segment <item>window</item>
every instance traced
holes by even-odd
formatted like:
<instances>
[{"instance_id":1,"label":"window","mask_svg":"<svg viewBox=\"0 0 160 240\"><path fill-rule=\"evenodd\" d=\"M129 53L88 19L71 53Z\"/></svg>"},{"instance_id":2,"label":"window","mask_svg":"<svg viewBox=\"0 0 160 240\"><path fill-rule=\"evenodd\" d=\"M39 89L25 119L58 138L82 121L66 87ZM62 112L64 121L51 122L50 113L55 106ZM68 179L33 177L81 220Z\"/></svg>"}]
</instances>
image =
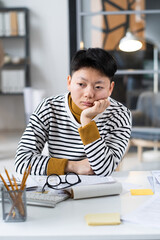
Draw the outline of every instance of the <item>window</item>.
<instances>
[{"instance_id":1,"label":"window","mask_svg":"<svg viewBox=\"0 0 160 240\"><path fill-rule=\"evenodd\" d=\"M112 97L123 103L131 109L135 109L137 98L142 91L158 91L159 73L160 73L158 65L159 54L155 45L158 45L160 34L160 29L157 23L160 19L160 1L156 0L155 1L149 0L125 0L121 1L117 0L77 0L76 3L76 34L77 43L75 43L76 49L94 47L100 47L105 49L113 55L117 61L118 69L115 79L115 88ZM128 29L137 37L143 39L143 48L140 50L132 53L122 52L119 48L119 41L125 34Z\"/></svg>"}]
</instances>

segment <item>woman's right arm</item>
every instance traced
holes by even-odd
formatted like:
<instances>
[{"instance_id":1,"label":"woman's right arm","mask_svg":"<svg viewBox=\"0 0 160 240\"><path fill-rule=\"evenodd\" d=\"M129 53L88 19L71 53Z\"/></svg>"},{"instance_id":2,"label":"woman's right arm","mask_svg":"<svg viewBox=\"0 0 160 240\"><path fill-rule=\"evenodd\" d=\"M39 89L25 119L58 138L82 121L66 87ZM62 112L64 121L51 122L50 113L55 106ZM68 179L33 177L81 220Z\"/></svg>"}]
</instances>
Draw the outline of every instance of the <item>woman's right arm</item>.
<instances>
[{"instance_id":1,"label":"woman's right arm","mask_svg":"<svg viewBox=\"0 0 160 240\"><path fill-rule=\"evenodd\" d=\"M42 155L42 153L44 146L47 141L48 137L47 133L47 129L43 122L40 120L36 113L33 113L31 117L28 125L18 145L18 146L15 159L15 168L17 172L22 173L23 173L28 166L31 165L31 174L38 175L42 175L46 174L47 170L47 165L50 158L49 156Z\"/></svg>"}]
</instances>

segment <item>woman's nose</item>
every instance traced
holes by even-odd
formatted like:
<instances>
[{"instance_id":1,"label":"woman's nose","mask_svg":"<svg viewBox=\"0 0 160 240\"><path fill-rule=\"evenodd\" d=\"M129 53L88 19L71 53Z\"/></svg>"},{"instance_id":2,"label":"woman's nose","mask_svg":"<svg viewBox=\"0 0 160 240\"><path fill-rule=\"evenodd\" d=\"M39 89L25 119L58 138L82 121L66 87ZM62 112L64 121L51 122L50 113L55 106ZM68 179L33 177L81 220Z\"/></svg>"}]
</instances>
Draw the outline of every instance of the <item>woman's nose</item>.
<instances>
[{"instance_id":1,"label":"woman's nose","mask_svg":"<svg viewBox=\"0 0 160 240\"><path fill-rule=\"evenodd\" d=\"M93 87L87 87L85 90L85 97L89 98L93 98L95 93L94 94L94 90Z\"/></svg>"}]
</instances>

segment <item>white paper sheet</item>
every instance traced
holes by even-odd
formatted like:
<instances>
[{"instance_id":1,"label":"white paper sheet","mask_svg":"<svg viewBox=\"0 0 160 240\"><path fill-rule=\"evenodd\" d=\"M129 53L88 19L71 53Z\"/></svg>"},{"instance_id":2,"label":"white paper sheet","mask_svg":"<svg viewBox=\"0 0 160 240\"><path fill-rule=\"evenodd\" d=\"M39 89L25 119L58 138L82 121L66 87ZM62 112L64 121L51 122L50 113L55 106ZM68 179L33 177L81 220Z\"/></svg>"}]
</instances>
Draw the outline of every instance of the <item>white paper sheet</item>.
<instances>
[{"instance_id":1,"label":"white paper sheet","mask_svg":"<svg viewBox=\"0 0 160 240\"><path fill-rule=\"evenodd\" d=\"M141 187L141 185L135 184L128 182L124 182L123 184L122 182L123 190L127 192L131 190L132 189L140 189Z\"/></svg>"},{"instance_id":2,"label":"white paper sheet","mask_svg":"<svg viewBox=\"0 0 160 240\"><path fill-rule=\"evenodd\" d=\"M80 179L81 179L81 183L78 184L81 185L85 185L96 184L107 183L111 183L115 182L115 180L112 176L102 177L94 175L79 175Z\"/></svg>"},{"instance_id":3,"label":"white paper sheet","mask_svg":"<svg viewBox=\"0 0 160 240\"><path fill-rule=\"evenodd\" d=\"M116 182L114 178L112 176L102 177L95 175L79 175L81 182L75 185L76 186L92 185L98 184L109 183L114 183ZM60 176L63 182L65 182L65 175L62 175ZM63 184L63 187L68 187L66 186L71 187L67 184ZM72 183L72 176L70 176L70 180ZM58 187L61 188L61 185ZM74 175L73 178L74 180Z\"/></svg>"},{"instance_id":4,"label":"white paper sheet","mask_svg":"<svg viewBox=\"0 0 160 240\"><path fill-rule=\"evenodd\" d=\"M138 208L133 212L128 214L123 215L121 218L122 220L131 222L139 224L146 226L154 227L156 228L160 228L160 196L159 194L155 194L147 201Z\"/></svg>"},{"instance_id":5,"label":"white paper sheet","mask_svg":"<svg viewBox=\"0 0 160 240\"><path fill-rule=\"evenodd\" d=\"M153 172L152 170L152 175L155 177L159 184L160 184L160 171L158 170L154 170Z\"/></svg>"}]
</instances>

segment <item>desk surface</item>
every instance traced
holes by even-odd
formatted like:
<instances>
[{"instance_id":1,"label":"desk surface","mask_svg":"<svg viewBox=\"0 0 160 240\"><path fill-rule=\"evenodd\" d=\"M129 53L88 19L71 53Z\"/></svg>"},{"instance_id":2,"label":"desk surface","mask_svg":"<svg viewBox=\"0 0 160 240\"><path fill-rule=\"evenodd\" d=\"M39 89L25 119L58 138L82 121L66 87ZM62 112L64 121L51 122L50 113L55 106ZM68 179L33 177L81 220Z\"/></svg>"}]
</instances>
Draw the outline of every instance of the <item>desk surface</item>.
<instances>
[{"instance_id":1,"label":"desk surface","mask_svg":"<svg viewBox=\"0 0 160 240\"><path fill-rule=\"evenodd\" d=\"M75 200L69 199L60 203L54 208L47 208L27 206L27 221L20 223L5 223L2 219L2 210L0 206L0 239L8 240L9 239L15 240L20 239L34 239L39 240L43 239L45 240L50 239L63 240L61 239L70 240L84 240L123 239L139 239L160 239L160 229L145 227L135 224L124 222L122 224L114 226L88 226L84 220L84 216L89 213L121 212L119 214L125 214L137 208L137 207L151 196L131 196L129 192L119 195L121 196L113 196L96 198L79 200ZM140 172L115 172L114 176L118 181L139 184L143 187L149 187L147 177L151 172Z\"/></svg>"}]
</instances>

